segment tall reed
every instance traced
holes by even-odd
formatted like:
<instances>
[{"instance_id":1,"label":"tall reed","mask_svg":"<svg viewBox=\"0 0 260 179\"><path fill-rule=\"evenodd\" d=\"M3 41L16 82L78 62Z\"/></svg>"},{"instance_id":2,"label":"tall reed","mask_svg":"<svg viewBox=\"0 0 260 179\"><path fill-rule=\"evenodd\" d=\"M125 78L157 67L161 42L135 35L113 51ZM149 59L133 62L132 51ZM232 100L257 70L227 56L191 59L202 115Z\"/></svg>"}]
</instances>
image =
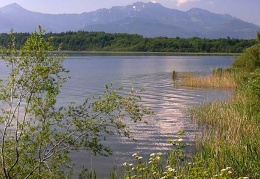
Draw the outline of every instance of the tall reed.
<instances>
[{"instance_id":1,"label":"tall reed","mask_svg":"<svg viewBox=\"0 0 260 179\"><path fill-rule=\"evenodd\" d=\"M200 76L193 74L189 73L185 73L182 75L180 75L181 80L180 83L181 85L186 86L192 87L209 88L234 88L237 86L235 81L234 79L234 75L230 73L223 72L221 75L219 74L212 73L212 74L205 76Z\"/></svg>"},{"instance_id":2,"label":"tall reed","mask_svg":"<svg viewBox=\"0 0 260 179\"><path fill-rule=\"evenodd\" d=\"M191 113L193 117L197 122L202 124L202 131L197 142L195 158L199 161L203 160L202 166L208 168L212 174L213 173L227 166L233 168L236 176L248 176L251 178L260 178L260 127L255 116L248 115L248 108L247 97L242 94L238 94L228 101L222 102L213 102L210 104L197 107L191 110Z\"/></svg>"}]
</instances>

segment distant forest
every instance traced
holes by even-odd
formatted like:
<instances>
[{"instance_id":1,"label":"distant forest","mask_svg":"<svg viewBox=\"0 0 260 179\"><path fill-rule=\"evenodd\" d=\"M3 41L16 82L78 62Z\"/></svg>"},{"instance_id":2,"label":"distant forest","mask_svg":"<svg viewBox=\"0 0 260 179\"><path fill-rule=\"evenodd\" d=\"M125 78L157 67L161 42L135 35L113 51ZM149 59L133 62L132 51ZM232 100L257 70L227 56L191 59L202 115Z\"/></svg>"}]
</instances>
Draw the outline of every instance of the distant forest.
<instances>
[{"instance_id":1,"label":"distant forest","mask_svg":"<svg viewBox=\"0 0 260 179\"><path fill-rule=\"evenodd\" d=\"M203 53L241 53L244 49L253 45L257 42L255 39L248 40L242 39L221 38L217 39L208 39L195 37L191 38L178 38L180 37L172 38L163 37L149 38L145 38L140 35L134 34L116 33L114 34L102 32L91 32L80 31L76 32L48 33L44 35L47 38L52 37L52 41L54 46L58 48L61 43L61 50L72 51L101 51L124 52L180 52ZM30 35L30 33L14 33L17 43L17 49L19 49ZM0 46L7 46L10 39L9 34L5 33L0 34Z\"/></svg>"}]
</instances>

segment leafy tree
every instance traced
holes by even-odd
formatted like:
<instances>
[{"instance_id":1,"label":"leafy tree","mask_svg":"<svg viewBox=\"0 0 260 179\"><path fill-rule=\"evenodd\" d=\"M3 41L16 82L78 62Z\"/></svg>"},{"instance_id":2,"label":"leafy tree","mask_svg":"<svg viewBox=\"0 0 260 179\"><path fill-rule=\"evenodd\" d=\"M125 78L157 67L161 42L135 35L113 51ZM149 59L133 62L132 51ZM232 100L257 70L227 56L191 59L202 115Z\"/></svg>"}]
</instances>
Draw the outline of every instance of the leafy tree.
<instances>
[{"instance_id":1,"label":"leafy tree","mask_svg":"<svg viewBox=\"0 0 260 179\"><path fill-rule=\"evenodd\" d=\"M68 71L61 65L65 58L63 55L57 55L53 54L54 47L50 43L50 41L44 38L44 30L40 27L38 31L34 32L27 40L22 48L17 52L14 34L11 32L11 42L8 47L2 49L3 56L2 57L10 71L8 78L2 80L0 88L0 99L2 103L0 115L0 174L1 178L65 178L72 174L73 170L69 156L70 151L79 149L92 151L93 154L107 155L111 154L111 150L101 142L109 135L120 134L129 137L131 136L126 124L128 119L134 122L141 121L144 115L151 113L149 109L138 103L139 97L134 90L123 96L119 94L109 86L106 86L104 94L98 97L92 97L86 100L80 105L72 103L66 107L62 106L57 106L57 97L60 92L60 88L67 80L67 75Z\"/></svg>"},{"instance_id":2,"label":"leafy tree","mask_svg":"<svg viewBox=\"0 0 260 179\"><path fill-rule=\"evenodd\" d=\"M244 51L240 57L234 61L233 66L233 67L241 69L248 72L251 72L258 68L260 68L260 33L257 33L257 43L254 45L244 50Z\"/></svg>"},{"instance_id":3,"label":"leafy tree","mask_svg":"<svg viewBox=\"0 0 260 179\"><path fill-rule=\"evenodd\" d=\"M248 108L247 106L247 108L248 116L252 116L256 118L257 123L259 123L260 115L260 108L259 110L260 102L260 34L259 31L256 35L257 44L254 45L246 49L245 50L243 54L237 59L233 62L233 67L238 68L242 73L243 79L242 77L241 84L239 90L240 90L242 94L246 95Z\"/></svg>"}]
</instances>

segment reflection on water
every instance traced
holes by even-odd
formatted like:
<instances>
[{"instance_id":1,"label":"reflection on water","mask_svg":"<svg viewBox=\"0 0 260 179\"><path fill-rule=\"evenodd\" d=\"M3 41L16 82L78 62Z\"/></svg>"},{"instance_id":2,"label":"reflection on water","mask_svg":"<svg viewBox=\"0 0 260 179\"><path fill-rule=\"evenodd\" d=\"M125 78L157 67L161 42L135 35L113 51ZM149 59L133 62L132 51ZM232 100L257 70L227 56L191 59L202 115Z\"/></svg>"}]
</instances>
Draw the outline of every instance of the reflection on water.
<instances>
[{"instance_id":1,"label":"reflection on water","mask_svg":"<svg viewBox=\"0 0 260 179\"><path fill-rule=\"evenodd\" d=\"M175 134L183 127L186 132L184 138L187 141L192 141L194 137L195 126L185 112L190 107L201 103L207 101L224 98L228 95L229 91L193 89L174 86L171 77L171 73L174 69L179 72L190 72L209 73L213 68L220 67L227 67L233 62L233 57L195 56L151 56L124 57L102 56L82 56L80 57L69 57L64 64L70 71L71 77L62 89L62 92L59 98L59 104L67 104L71 101L80 102L85 98L93 94L101 94L103 90L103 85L112 82L115 88L123 86L126 91L130 89L134 86L138 89L143 88L146 90L141 93L143 103L148 106L152 107L156 115L146 117L147 124L143 123L131 124L130 127L136 140L115 137L111 136L105 143L110 146L113 151L113 156L107 158L101 157L90 157L90 153L82 151L71 153L73 159L77 164L79 171L81 165L95 168L99 176L108 176L114 165L120 166L124 161L130 161L134 152L145 157L151 153L160 151L165 152L172 147L165 141L169 138L176 138ZM1 66L0 76L3 75ZM2 62L0 60L0 67Z\"/></svg>"}]
</instances>

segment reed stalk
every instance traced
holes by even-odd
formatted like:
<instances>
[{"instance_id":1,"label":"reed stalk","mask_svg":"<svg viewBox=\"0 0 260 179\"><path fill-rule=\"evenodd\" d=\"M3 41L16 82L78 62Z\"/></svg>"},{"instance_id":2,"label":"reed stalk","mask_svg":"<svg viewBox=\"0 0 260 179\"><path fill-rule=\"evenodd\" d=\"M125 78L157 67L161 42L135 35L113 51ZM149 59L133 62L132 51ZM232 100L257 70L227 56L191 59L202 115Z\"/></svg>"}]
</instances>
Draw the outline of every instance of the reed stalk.
<instances>
[{"instance_id":1,"label":"reed stalk","mask_svg":"<svg viewBox=\"0 0 260 179\"><path fill-rule=\"evenodd\" d=\"M229 73L224 73L221 75L216 74L212 74L205 76L198 76L194 74L188 73L184 73L186 74L180 75L181 81L180 79L180 84L183 86L193 87L204 88L219 88L232 89L236 88L237 85L234 79L234 76Z\"/></svg>"},{"instance_id":2,"label":"reed stalk","mask_svg":"<svg viewBox=\"0 0 260 179\"><path fill-rule=\"evenodd\" d=\"M227 166L233 168L237 176L248 176L251 178L260 178L260 127L255 117L248 115L248 105L246 95L238 94L228 101L217 102L213 102L207 105L200 106L192 109L191 113L193 117L198 123L202 124L201 134L198 138L195 157L198 160L203 161L203 167L210 169L212 173L218 171Z\"/></svg>"}]
</instances>

